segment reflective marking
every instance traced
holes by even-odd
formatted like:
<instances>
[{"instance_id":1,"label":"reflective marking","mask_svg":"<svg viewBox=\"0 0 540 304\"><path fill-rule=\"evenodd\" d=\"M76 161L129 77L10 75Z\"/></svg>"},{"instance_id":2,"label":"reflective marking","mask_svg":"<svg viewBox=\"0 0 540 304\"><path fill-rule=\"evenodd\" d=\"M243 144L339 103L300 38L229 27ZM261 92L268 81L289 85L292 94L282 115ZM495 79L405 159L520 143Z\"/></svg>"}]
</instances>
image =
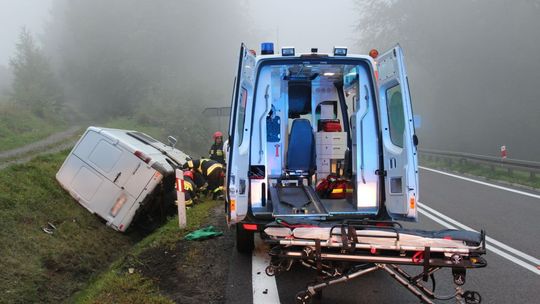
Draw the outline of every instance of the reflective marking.
<instances>
[{"instance_id":1,"label":"reflective marking","mask_svg":"<svg viewBox=\"0 0 540 304\"><path fill-rule=\"evenodd\" d=\"M534 273L540 276L540 269L519 259L519 258L503 251L499 248L494 246L497 245L506 250L513 253L522 258L536 264L538 264L532 261L539 261L539 260L518 250L508 246L492 238L486 236L487 243L486 248L490 251ZM457 229L456 226L462 229L473 231L475 230L448 217L418 201L419 212L441 225L450 229ZM429 212L435 213L433 215ZM453 223L451 225L447 222Z\"/></svg>"},{"instance_id":2,"label":"reflective marking","mask_svg":"<svg viewBox=\"0 0 540 304\"><path fill-rule=\"evenodd\" d=\"M269 304L280 303L275 277L266 275L265 270L270 261L270 257L268 253L269 248L260 238L257 233L255 236L255 248L252 255L252 280L253 304Z\"/></svg>"},{"instance_id":3,"label":"reflective marking","mask_svg":"<svg viewBox=\"0 0 540 304\"><path fill-rule=\"evenodd\" d=\"M441 174L460 179L468 181L487 186L507 191L539 199L540 199L540 195L538 195L531 193L514 189L497 185L473 179L441 171L421 166L418 167L420 168L429 171Z\"/></svg>"},{"instance_id":4,"label":"reflective marking","mask_svg":"<svg viewBox=\"0 0 540 304\"><path fill-rule=\"evenodd\" d=\"M486 240L503 249L507 251L511 252L532 263L537 265L540 264L540 260L534 257L527 254L502 243L486 235ZM454 220L435 210L423 204L419 203L420 206L430 212L455 225L464 230L477 231L469 227Z\"/></svg>"}]
</instances>

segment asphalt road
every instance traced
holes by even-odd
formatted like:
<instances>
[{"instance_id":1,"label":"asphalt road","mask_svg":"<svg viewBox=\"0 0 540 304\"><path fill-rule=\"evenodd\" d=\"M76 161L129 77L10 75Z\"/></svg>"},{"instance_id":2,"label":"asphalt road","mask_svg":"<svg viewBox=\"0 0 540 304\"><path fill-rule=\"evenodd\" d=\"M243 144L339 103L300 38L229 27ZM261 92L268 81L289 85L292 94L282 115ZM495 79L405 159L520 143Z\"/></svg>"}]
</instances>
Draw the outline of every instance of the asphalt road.
<instances>
[{"instance_id":1,"label":"asphalt road","mask_svg":"<svg viewBox=\"0 0 540 304\"><path fill-rule=\"evenodd\" d=\"M405 225L408 227L429 230L438 230L450 227L462 228L465 226L476 230L485 229L490 238L488 242L487 268L468 271L465 289L478 291L482 295L483 303L540 303L540 227L540 193L522 190L526 193L518 193L450 176L436 172L420 169L420 200L422 204L418 223ZM254 258L239 256L235 251L231 258L231 271L229 275L227 297L227 303L276 303L278 298L280 303L294 303L294 297L297 292L305 288L306 284L314 278L314 273L299 266L286 273L281 274L273 281L255 268L256 264L261 262L265 248L260 244ZM348 282L328 287L324 290L322 299L313 303L419 303L418 299L382 271L378 271ZM437 273L437 290L443 294L448 294L453 291L450 270ZM272 284L276 284L278 296L272 294ZM452 300L438 303L456 303Z\"/></svg>"}]
</instances>

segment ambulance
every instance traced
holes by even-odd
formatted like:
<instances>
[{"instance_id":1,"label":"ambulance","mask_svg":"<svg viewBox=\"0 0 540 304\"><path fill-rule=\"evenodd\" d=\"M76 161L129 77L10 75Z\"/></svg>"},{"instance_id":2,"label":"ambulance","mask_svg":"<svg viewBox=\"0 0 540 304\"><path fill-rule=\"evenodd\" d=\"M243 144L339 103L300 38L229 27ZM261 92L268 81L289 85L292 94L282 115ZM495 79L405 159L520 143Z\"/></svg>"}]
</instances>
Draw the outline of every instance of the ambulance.
<instances>
[{"instance_id":1,"label":"ambulance","mask_svg":"<svg viewBox=\"0 0 540 304\"><path fill-rule=\"evenodd\" d=\"M302 54L291 46L275 51L273 43L262 43L259 54L242 44L233 94L227 143L226 216L229 225L235 226L237 251L248 253L253 250L255 233L270 245L271 261L267 269L268 276L290 270L294 261L318 271L318 281L297 295L296 302L307 303L327 285L345 281L375 270L383 270L408 282L411 277L395 265L417 265L423 267L423 279L442 267L451 267L457 288L454 297L461 300L477 301L479 293L460 289L465 277L465 269L483 267L487 264L481 257L485 252L485 234L481 232L447 230L441 231L414 231L403 228L399 221L417 221L419 192L417 151L418 139L416 135L409 85L402 48L398 45L383 53L373 50L366 55L349 54L347 47L334 47L332 53L322 53L316 47ZM425 288L417 280L403 285L427 304L437 296Z\"/></svg>"}]
</instances>

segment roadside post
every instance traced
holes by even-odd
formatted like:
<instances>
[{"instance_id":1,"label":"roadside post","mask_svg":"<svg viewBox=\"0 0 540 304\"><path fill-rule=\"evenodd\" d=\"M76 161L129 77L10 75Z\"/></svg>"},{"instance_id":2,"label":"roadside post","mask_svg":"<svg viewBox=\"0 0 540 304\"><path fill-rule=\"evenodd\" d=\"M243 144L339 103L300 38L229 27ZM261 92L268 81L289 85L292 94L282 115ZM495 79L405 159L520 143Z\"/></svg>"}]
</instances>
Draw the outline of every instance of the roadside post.
<instances>
[{"instance_id":1,"label":"roadside post","mask_svg":"<svg viewBox=\"0 0 540 304\"><path fill-rule=\"evenodd\" d=\"M185 228L187 224L186 213L185 196L183 171L179 169L175 169L176 181L177 199L176 201L178 209L178 213L179 227L181 228Z\"/></svg>"}]
</instances>

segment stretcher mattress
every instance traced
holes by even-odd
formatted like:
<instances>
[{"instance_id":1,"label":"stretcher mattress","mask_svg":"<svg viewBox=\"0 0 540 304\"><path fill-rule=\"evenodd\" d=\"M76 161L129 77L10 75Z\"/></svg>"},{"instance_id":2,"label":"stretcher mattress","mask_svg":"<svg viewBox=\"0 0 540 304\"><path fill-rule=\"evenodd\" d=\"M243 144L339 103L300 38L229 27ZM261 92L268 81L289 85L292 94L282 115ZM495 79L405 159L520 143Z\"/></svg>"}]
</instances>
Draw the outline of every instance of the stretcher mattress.
<instances>
[{"instance_id":1,"label":"stretcher mattress","mask_svg":"<svg viewBox=\"0 0 540 304\"><path fill-rule=\"evenodd\" d=\"M393 247L398 246L401 248L411 247L412 248L430 247L468 249L479 247L482 241L482 237L480 233L472 231L455 230L449 229L437 231L430 231L407 229L386 229L369 228L365 229L356 229L356 242L361 245L367 245L375 247ZM265 233L272 238L277 240L281 239L286 240L319 240L328 243L342 243L342 231L341 227L299 227L295 228L271 226L265 229ZM351 236L347 228L343 228L346 235Z\"/></svg>"}]
</instances>

